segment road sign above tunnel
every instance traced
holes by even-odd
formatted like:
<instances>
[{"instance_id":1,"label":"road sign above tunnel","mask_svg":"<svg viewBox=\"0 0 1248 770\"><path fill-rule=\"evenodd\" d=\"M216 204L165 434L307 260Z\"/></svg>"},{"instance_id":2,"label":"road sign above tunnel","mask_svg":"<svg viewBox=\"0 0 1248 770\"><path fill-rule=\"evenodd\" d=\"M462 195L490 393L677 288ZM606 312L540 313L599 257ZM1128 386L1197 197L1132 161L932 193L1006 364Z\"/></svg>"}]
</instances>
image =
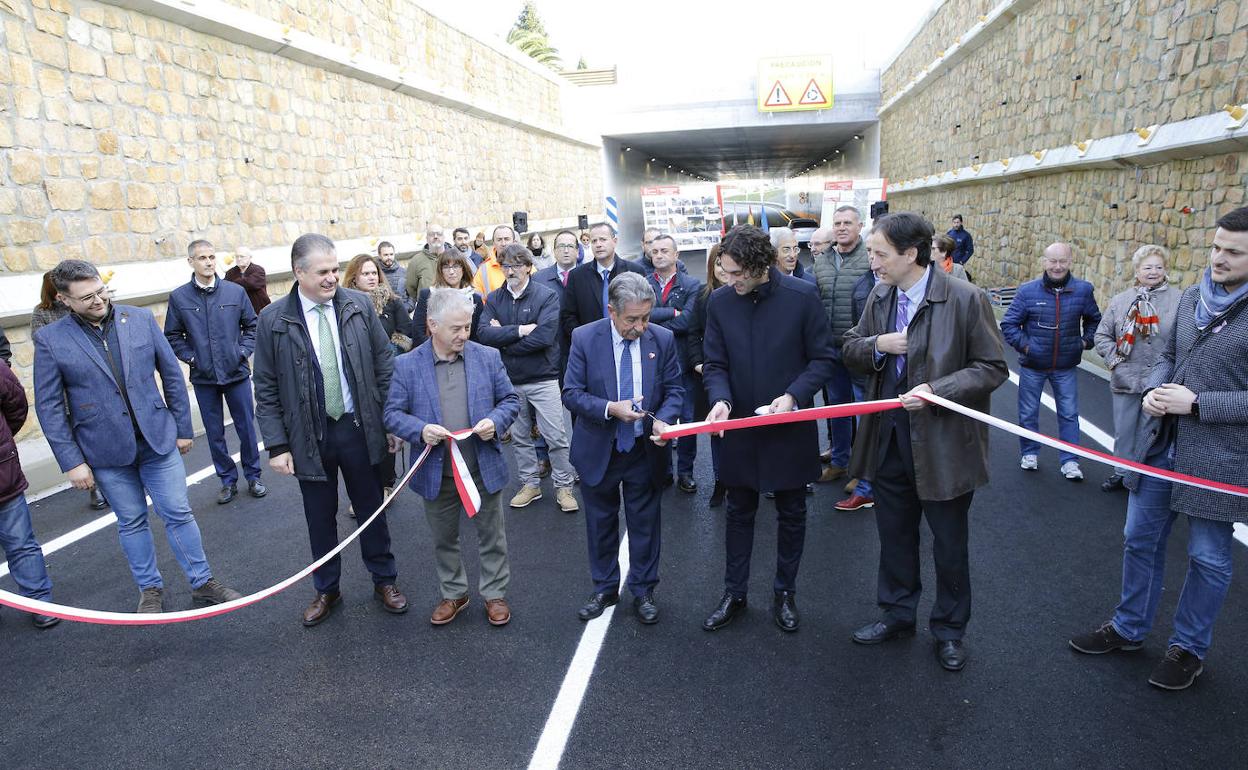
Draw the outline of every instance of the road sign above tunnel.
<instances>
[{"instance_id":1,"label":"road sign above tunnel","mask_svg":"<svg viewBox=\"0 0 1248 770\"><path fill-rule=\"evenodd\" d=\"M832 78L832 55L805 55L760 59L758 63L758 74L756 83L758 108L760 112L819 110L832 108L833 99ZM790 94L798 95L797 102L790 98Z\"/></svg>"}]
</instances>

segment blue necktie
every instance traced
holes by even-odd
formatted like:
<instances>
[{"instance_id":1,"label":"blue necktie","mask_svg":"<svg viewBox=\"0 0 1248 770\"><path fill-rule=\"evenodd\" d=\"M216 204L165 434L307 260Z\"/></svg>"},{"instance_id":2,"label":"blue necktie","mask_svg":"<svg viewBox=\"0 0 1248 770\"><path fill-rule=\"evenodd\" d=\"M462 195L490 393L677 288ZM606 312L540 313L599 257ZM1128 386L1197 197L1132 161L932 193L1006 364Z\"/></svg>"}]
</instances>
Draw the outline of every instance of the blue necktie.
<instances>
[{"instance_id":1,"label":"blue necktie","mask_svg":"<svg viewBox=\"0 0 1248 770\"><path fill-rule=\"evenodd\" d=\"M905 333L908 327L908 306L910 302L908 295L899 290L897 298L896 315L895 321L896 327L896 331ZM899 382L906 365L906 354L901 354L896 356L895 369Z\"/></svg>"},{"instance_id":2,"label":"blue necktie","mask_svg":"<svg viewBox=\"0 0 1248 770\"><path fill-rule=\"evenodd\" d=\"M609 277L610 271L606 269L602 269L601 272L603 282L602 295L603 318L608 318L609 316L608 308L609 304L609 297L608 293L609 285Z\"/></svg>"},{"instance_id":3,"label":"blue necktie","mask_svg":"<svg viewBox=\"0 0 1248 770\"><path fill-rule=\"evenodd\" d=\"M631 402L634 396L631 348L632 340L624 339L623 344L623 351L620 359L618 377L618 384L619 400ZM635 423L620 421L617 426L616 447L619 452L626 453L633 448L635 441Z\"/></svg>"}]
</instances>

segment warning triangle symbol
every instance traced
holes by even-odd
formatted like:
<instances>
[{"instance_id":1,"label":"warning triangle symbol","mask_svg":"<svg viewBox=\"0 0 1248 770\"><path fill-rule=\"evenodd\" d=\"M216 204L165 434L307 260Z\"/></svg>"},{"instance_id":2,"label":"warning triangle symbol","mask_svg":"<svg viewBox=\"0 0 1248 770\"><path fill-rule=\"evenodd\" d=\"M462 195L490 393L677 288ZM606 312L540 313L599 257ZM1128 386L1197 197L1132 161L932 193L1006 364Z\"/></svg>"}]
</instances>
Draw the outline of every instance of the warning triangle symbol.
<instances>
[{"instance_id":1,"label":"warning triangle symbol","mask_svg":"<svg viewBox=\"0 0 1248 770\"><path fill-rule=\"evenodd\" d=\"M792 101L778 79L773 86L764 106L772 107L791 106Z\"/></svg>"},{"instance_id":2,"label":"warning triangle symbol","mask_svg":"<svg viewBox=\"0 0 1248 770\"><path fill-rule=\"evenodd\" d=\"M798 103L802 105L823 104L828 101L826 97L814 79L811 79L802 97Z\"/></svg>"}]
</instances>

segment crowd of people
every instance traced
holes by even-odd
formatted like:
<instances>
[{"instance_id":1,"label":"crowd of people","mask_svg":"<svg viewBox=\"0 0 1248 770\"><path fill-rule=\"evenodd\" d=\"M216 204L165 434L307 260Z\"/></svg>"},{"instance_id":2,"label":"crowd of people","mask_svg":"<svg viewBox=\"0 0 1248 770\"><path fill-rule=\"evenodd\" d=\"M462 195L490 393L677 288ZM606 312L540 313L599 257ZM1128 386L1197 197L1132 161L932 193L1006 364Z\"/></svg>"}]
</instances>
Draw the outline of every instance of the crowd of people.
<instances>
[{"instance_id":1,"label":"crowd of people","mask_svg":"<svg viewBox=\"0 0 1248 770\"><path fill-rule=\"evenodd\" d=\"M340 477L354 513L376 512L395 485L403 445L432 448L410 483L428 518L441 594L430 623L450 624L470 602L459 537L461 516L471 514L480 558L479 592L490 624L507 624L510 575L502 490L518 480L510 508L541 501L548 476L560 511L584 512L592 592L577 617L588 621L619 601L622 580L641 624L657 623L662 499L668 487L695 495L696 435L668 441L668 427L701 418L712 422L829 404L898 397L903 409L827 421L823 454L817 422L796 422L708 435L714 483L707 503L726 512L723 592L702 627L720 630L745 610L759 497L774 499L778 537L771 613L781 631L798 630L797 579L805 538L808 496L819 482L845 484L837 511L874 510L879 536L878 617L852 633L856 644L877 644L915 634L920 591L919 527L925 517L932 532L937 591L929 622L939 665L957 672L968 662L963 640L971 612L968 515L975 490L988 483L987 428L921 398L929 392L982 411L1008 374L1004 344L1018 351L1018 424L1035 429L1044 385L1052 387L1062 440L1080 441L1075 369L1094 346L1110 371L1117 455L1231 484L1247 452L1235 437L1248 419L1248 207L1220 218L1201 284L1181 290L1167 282L1168 251L1154 244L1133 256L1134 281L1100 313L1091 284L1074 276L1075 249L1060 241L1043 250L1040 277L1021 286L1001 321L965 268L975 248L959 214L946 234L914 212L884 214L867 233L857 208L842 205L810 238L811 267L803 266L796 234L785 228L734 227L707 253L705 282L690 274L671 235L647 229L639 260L624 259L609 224L545 238L500 225L490 234L428 227L426 245L402 266L390 241L347 262L323 234L303 234L291 245L292 290L271 301L264 271L243 248L222 278L214 244L197 239L187 247L191 281L171 291L163 329L148 309L115 303L95 264L69 258L48 272L33 319L35 408L54 456L74 488L92 491L92 507L114 507L122 548L139 591L138 612L164 611L163 585L148 521L147 495L197 602L223 603L241 595L213 574L188 499L183 461L193 442L185 364L220 484L218 504L232 502L241 475L225 444L226 407L241 445L242 479L253 498L267 495L258 443L263 440L270 470L298 480L312 555L319 559L337 545ZM1069 643L1089 654L1138 649L1156 615L1167 536L1179 513L1189 518L1189 567L1169 649L1149 682L1179 690L1199 676L1230 577L1232 522L1248 520L1244 499L1171 484L1119 468L1101 486L1108 492L1129 488L1121 599L1111 621ZM51 583L32 529L19 465L0 464L0 532L12 574L24 596L50 600ZM360 553L383 611L407 612L384 512L360 535ZM8 367L0 367L0 460L10 456L28 409L23 389ZM341 601L339 558L313 572L315 595L301 617L307 627L323 622ZM618 563L620 506L631 549L627 576ZM1075 454L1061 452L1059 470L1068 481L1084 479ZM1038 471L1040 446L1024 438L1019 467ZM510 478L502 443L512 444L519 479ZM51 627L57 618L33 614L35 626ZM466 512L465 477L477 490Z\"/></svg>"}]
</instances>

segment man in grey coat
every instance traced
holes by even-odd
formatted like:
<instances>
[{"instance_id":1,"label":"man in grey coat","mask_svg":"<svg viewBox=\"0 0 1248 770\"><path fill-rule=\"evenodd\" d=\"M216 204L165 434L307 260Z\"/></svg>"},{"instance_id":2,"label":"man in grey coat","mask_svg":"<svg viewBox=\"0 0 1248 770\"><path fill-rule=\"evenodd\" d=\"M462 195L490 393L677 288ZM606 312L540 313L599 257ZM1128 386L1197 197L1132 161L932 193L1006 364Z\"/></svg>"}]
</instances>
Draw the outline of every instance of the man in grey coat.
<instances>
[{"instance_id":1,"label":"man in grey coat","mask_svg":"<svg viewBox=\"0 0 1248 770\"><path fill-rule=\"evenodd\" d=\"M312 553L318 559L337 546L338 473L341 469L349 499L361 516L371 515L383 502L381 461L398 446L398 438L386 435L381 412L388 392L393 369L393 358L388 337L366 294L338 286L339 265L333 241L320 234L304 234L294 242L290 256L296 284L287 297L265 308L259 320L254 363L256 414L273 470L299 479ZM404 613L409 605L395 585L397 572L384 513L360 535L361 553L375 585L375 595L388 613ZM317 595L302 616L305 627L321 623L339 601L340 558L336 557L312 574Z\"/></svg>"},{"instance_id":2,"label":"man in grey coat","mask_svg":"<svg viewBox=\"0 0 1248 770\"><path fill-rule=\"evenodd\" d=\"M1129 459L1213 481L1243 485L1248 448L1243 439L1248 423L1248 207L1239 208L1218 219L1208 265L1198 285L1187 288L1179 302L1173 336L1145 383L1142 411L1154 419L1142 428L1141 455ZM1150 675L1149 683L1165 690L1187 689L1202 672L1215 622L1231 583L1234 522L1248 522L1248 498L1182 485L1130 472L1124 481L1130 492L1125 530L1121 597L1112 619L1095 630L1069 640L1076 651L1091 654L1139 650L1153 623L1161 597L1168 537L1176 518L1184 514L1188 527L1188 568L1166 654Z\"/></svg>"}]
</instances>

